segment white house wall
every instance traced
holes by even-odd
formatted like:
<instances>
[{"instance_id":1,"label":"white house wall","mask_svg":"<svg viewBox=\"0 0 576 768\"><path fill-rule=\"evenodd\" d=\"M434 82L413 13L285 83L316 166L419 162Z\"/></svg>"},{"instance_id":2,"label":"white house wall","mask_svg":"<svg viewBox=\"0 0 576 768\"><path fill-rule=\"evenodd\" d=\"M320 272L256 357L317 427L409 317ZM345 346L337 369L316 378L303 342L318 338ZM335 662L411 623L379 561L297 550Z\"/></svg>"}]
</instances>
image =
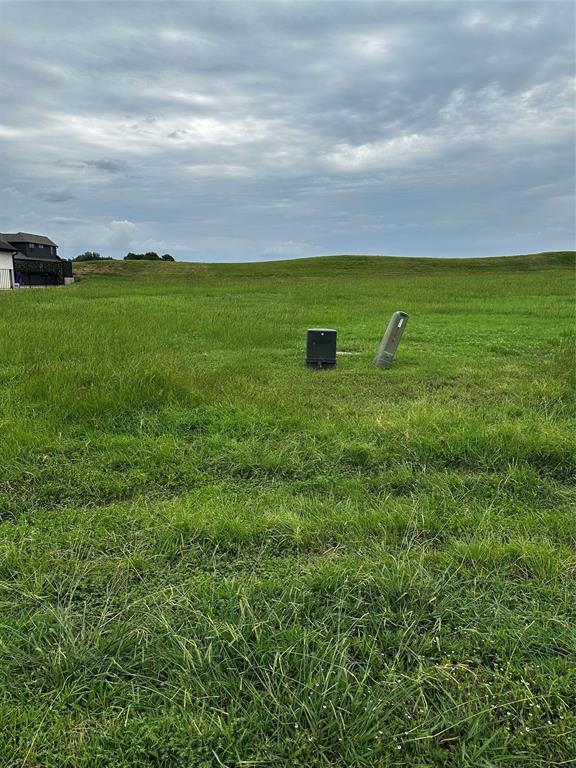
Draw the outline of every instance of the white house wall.
<instances>
[{"instance_id":1,"label":"white house wall","mask_svg":"<svg viewBox=\"0 0 576 768\"><path fill-rule=\"evenodd\" d=\"M5 289L9 289L13 287L14 283L13 259L11 254L3 252L0 252L0 290Z\"/></svg>"}]
</instances>

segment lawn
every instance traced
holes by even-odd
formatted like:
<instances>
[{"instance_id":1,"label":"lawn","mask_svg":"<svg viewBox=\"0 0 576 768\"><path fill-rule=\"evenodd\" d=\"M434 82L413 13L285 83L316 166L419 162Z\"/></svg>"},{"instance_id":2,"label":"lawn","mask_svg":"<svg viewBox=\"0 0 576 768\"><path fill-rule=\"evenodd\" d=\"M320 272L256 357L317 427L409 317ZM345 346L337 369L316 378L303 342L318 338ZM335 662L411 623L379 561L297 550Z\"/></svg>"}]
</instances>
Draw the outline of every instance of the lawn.
<instances>
[{"instance_id":1,"label":"lawn","mask_svg":"<svg viewBox=\"0 0 576 768\"><path fill-rule=\"evenodd\" d=\"M0 764L4 768L213 768L282 767L539 768L570 765L576 753L576 532L574 366L574 253L555 253L497 259L451 260L338 257L260 264L215 265L129 262L79 265L75 286L0 294ZM340 356L334 371L314 372L303 365L307 326L336 327L339 350L358 353ZM382 372L371 364L390 314L404 308L411 315L392 369Z\"/></svg>"}]
</instances>

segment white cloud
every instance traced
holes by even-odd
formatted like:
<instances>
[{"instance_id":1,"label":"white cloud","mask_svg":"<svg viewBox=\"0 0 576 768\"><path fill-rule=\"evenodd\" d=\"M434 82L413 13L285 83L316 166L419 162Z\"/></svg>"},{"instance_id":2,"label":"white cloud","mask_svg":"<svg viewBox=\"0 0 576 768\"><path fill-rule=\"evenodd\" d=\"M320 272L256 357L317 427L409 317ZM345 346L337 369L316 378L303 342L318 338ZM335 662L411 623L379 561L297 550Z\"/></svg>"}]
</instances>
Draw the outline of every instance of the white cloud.
<instances>
[{"instance_id":1,"label":"white cloud","mask_svg":"<svg viewBox=\"0 0 576 768\"><path fill-rule=\"evenodd\" d=\"M358 171L367 170L384 170L390 168L397 168L406 167L430 158L440 149L441 143L437 138L420 134L402 135L386 140L367 143L355 146L345 143L339 144L329 153L325 157L327 164L337 169Z\"/></svg>"},{"instance_id":2,"label":"white cloud","mask_svg":"<svg viewBox=\"0 0 576 768\"><path fill-rule=\"evenodd\" d=\"M395 30L384 29L374 30L364 34L353 34L344 38L344 43L347 52L350 52L357 56L377 60L389 58L404 36L403 31L396 28Z\"/></svg>"},{"instance_id":3,"label":"white cloud","mask_svg":"<svg viewBox=\"0 0 576 768\"><path fill-rule=\"evenodd\" d=\"M392 169L408 169L467 150L472 152L474 147L487 149L493 153L502 153L521 146L552 146L570 139L574 129L574 118L569 96L573 90L573 78L567 78L556 84L545 83L518 93L507 93L496 83L475 92L464 88L454 90L446 104L437 111L437 124L425 132L400 135L385 139L356 145L340 143L324 156L329 166L346 171L372 171Z\"/></svg>"},{"instance_id":4,"label":"white cloud","mask_svg":"<svg viewBox=\"0 0 576 768\"><path fill-rule=\"evenodd\" d=\"M187 166L187 170L194 176L205 178L239 178L252 175L251 169L245 166L239 165L215 164L199 164Z\"/></svg>"},{"instance_id":5,"label":"white cloud","mask_svg":"<svg viewBox=\"0 0 576 768\"><path fill-rule=\"evenodd\" d=\"M81 252L88 250L95 250L107 255L106 251L110 249L114 251L122 249L131 242L138 230L137 224L123 219L106 223L86 222L56 225L56 232L60 243L65 243L69 249L77 249Z\"/></svg>"},{"instance_id":6,"label":"white cloud","mask_svg":"<svg viewBox=\"0 0 576 768\"><path fill-rule=\"evenodd\" d=\"M6 139L15 138L19 138L22 134L20 129L0 124L0 138L8 138Z\"/></svg>"},{"instance_id":7,"label":"white cloud","mask_svg":"<svg viewBox=\"0 0 576 768\"><path fill-rule=\"evenodd\" d=\"M168 43L179 43L199 45L211 45L214 43L205 36L198 33L193 30L171 27L173 28L168 27L159 30L158 35L161 40Z\"/></svg>"},{"instance_id":8,"label":"white cloud","mask_svg":"<svg viewBox=\"0 0 576 768\"><path fill-rule=\"evenodd\" d=\"M176 101L197 106L212 106L218 104L218 100L213 96L203 93L179 90L167 91L169 92L158 90L156 95L163 95Z\"/></svg>"},{"instance_id":9,"label":"white cloud","mask_svg":"<svg viewBox=\"0 0 576 768\"><path fill-rule=\"evenodd\" d=\"M511 13L503 13L494 3L489 11L476 9L464 15L462 19L462 23L465 27L485 29L491 31L499 33L506 33L522 27L535 28L539 26L542 22L542 16L539 14L528 14L525 9L521 14Z\"/></svg>"},{"instance_id":10,"label":"white cloud","mask_svg":"<svg viewBox=\"0 0 576 768\"><path fill-rule=\"evenodd\" d=\"M66 136L89 145L104 147L108 150L139 154L148 151L165 150L170 141L182 147L192 147L200 145L227 146L257 142L269 136L271 129L271 122L255 117L249 117L241 119L222 119L214 117L205 117L188 116L149 118L141 119L119 118L114 115L106 116L69 114L67 115L53 115L51 132Z\"/></svg>"}]
</instances>

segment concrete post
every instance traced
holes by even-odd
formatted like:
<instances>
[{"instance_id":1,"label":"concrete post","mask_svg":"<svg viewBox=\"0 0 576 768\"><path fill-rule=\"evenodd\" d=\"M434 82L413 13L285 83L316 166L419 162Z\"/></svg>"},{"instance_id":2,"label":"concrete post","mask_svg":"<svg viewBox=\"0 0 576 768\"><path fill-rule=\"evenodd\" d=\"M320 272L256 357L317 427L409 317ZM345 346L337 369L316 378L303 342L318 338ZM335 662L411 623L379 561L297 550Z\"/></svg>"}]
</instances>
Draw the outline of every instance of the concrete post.
<instances>
[{"instance_id":1,"label":"concrete post","mask_svg":"<svg viewBox=\"0 0 576 768\"><path fill-rule=\"evenodd\" d=\"M378 367L384 369L389 368L393 360L397 348L407 323L409 315L403 311L396 311L392 316L379 348L378 352L373 362Z\"/></svg>"}]
</instances>

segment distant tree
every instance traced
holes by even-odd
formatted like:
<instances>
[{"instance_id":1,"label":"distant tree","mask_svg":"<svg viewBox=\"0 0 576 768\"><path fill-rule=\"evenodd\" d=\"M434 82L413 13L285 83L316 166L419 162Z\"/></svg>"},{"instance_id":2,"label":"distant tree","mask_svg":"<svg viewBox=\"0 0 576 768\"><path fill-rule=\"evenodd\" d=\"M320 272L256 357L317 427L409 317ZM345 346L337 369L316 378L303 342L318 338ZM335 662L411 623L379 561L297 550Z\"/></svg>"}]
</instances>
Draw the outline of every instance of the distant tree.
<instances>
[{"instance_id":1,"label":"distant tree","mask_svg":"<svg viewBox=\"0 0 576 768\"><path fill-rule=\"evenodd\" d=\"M102 257L100 253L91 251L87 251L79 255L72 259L72 261L79 262L83 262L101 260L110 260L112 257Z\"/></svg>"},{"instance_id":2,"label":"distant tree","mask_svg":"<svg viewBox=\"0 0 576 768\"><path fill-rule=\"evenodd\" d=\"M174 262L175 261L174 257L167 253L161 256L161 259L166 261L170 261Z\"/></svg>"},{"instance_id":3,"label":"distant tree","mask_svg":"<svg viewBox=\"0 0 576 768\"><path fill-rule=\"evenodd\" d=\"M124 257L124 260L160 260L160 256L155 252L148 252L143 254L139 254L130 252Z\"/></svg>"}]
</instances>

